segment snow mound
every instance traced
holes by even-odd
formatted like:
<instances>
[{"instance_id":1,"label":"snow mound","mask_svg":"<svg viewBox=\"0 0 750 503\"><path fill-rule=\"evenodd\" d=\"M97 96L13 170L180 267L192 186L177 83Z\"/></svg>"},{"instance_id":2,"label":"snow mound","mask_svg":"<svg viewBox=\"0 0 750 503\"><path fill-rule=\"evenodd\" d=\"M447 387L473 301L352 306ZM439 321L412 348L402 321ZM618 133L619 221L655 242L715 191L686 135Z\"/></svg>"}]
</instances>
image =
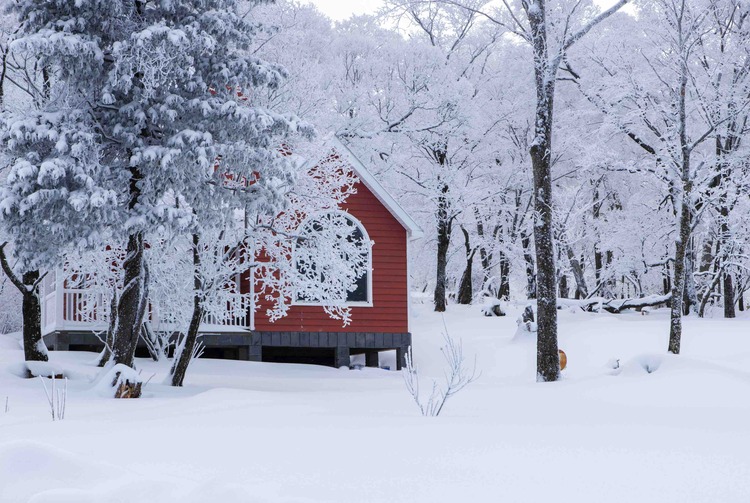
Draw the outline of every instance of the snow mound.
<instances>
[{"instance_id":1,"label":"snow mound","mask_svg":"<svg viewBox=\"0 0 750 503\"><path fill-rule=\"evenodd\" d=\"M21 341L21 332L15 332L8 334L0 334L0 349L7 350L18 350L23 348Z\"/></svg>"},{"instance_id":2,"label":"snow mound","mask_svg":"<svg viewBox=\"0 0 750 503\"><path fill-rule=\"evenodd\" d=\"M0 493L4 501L33 501L37 502L48 501L88 501L80 491L85 490L90 481L106 478L107 474L100 462L94 462L48 444L29 440L17 440L0 444ZM51 490L59 491L60 489L74 490L78 499L47 499L43 497L44 492ZM41 499L28 499L37 494Z\"/></svg>"},{"instance_id":3,"label":"snow mound","mask_svg":"<svg viewBox=\"0 0 750 503\"><path fill-rule=\"evenodd\" d=\"M106 367L100 374L95 381L92 390L97 394L104 397L114 397L114 389L127 379L131 383L142 382L139 374L132 368L122 364L117 364L110 367Z\"/></svg>"},{"instance_id":4,"label":"snow mound","mask_svg":"<svg viewBox=\"0 0 750 503\"><path fill-rule=\"evenodd\" d=\"M617 366L611 362L607 365L613 369L613 375L637 375L650 374L659 370L663 364L667 355L655 353L647 353L636 356L623 364L618 362Z\"/></svg>"},{"instance_id":5,"label":"snow mound","mask_svg":"<svg viewBox=\"0 0 750 503\"><path fill-rule=\"evenodd\" d=\"M9 364L5 366L5 371L10 374L20 378L28 378L28 369L24 361L15 363Z\"/></svg>"},{"instance_id":6,"label":"snow mound","mask_svg":"<svg viewBox=\"0 0 750 503\"><path fill-rule=\"evenodd\" d=\"M486 298L480 309L484 316L490 317L497 316L505 316L508 311L507 303L499 299L495 298Z\"/></svg>"},{"instance_id":7,"label":"snow mound","mask_svg":"<svg viewBox=\"0 0 750 503\"><path fill-rule=\"evenodd\" d=\"M45 362L35 361L25 361L26 367L33 376L51 377L54 376L66 375L64 369L59 364L49 361Z\"/></svg>"},{"instance_id":8,"label":"snow mound","mask_svg":"<svg viewBox=\"0 0 750 503\"><path fill-rule=\"evenodd\" d=\"M538 330L537 323L532 321L522 322L520 319L517 321L518 325L516 332L510 342L517 342L536 341L536 334Z\"/></svg>"}]
</instances>

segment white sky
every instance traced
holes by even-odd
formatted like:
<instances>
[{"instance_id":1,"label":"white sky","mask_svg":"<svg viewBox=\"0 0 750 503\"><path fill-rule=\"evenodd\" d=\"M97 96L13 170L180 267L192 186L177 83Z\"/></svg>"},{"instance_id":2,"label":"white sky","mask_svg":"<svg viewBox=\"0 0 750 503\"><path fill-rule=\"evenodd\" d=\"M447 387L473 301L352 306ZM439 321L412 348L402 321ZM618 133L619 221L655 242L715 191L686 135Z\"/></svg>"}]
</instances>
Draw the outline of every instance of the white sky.
<instances>
[{"instance_id":1,"label":"white sky","mask_svg":"<svg viewBox=\"0 0 750 503\"><path fill-rule=\"evenodd\" d=\"M322 12L334 20L343 20L348 18L352 15L370 14L375 12L381 4L381 0L308 0L309 3L313 4Z\"/></svg>"}]
</instances>

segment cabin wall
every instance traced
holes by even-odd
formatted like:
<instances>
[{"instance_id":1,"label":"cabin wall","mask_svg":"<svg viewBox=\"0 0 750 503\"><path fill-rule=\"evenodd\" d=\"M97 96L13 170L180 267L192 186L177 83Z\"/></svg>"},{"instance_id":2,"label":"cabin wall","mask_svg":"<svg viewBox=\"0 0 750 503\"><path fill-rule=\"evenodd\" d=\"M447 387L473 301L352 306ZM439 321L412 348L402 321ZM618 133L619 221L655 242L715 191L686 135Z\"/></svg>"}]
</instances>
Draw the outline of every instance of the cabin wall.
<instances>
[{"instance_id":1,"label":"cabin wall","mask_svg":"<svg viewBox=\"0 0 750 503\"><path fill-rule=\"evenodd\" d=\"M407 232L402 226L363 183L356 183L357 193L348 198L343 209L355 217L362 223L374 244L372 250L373 255L372 288L373 307L352 307L352 322L345 328L340 320L331 319L320 306L309 306L297 305L291 306L287 316L273 323L269 321L265 313L269 306L268 301L261 299L255 315L255 331L292 332L351 332L404 333L408 332Z\"/></svg>"}]
</instances>

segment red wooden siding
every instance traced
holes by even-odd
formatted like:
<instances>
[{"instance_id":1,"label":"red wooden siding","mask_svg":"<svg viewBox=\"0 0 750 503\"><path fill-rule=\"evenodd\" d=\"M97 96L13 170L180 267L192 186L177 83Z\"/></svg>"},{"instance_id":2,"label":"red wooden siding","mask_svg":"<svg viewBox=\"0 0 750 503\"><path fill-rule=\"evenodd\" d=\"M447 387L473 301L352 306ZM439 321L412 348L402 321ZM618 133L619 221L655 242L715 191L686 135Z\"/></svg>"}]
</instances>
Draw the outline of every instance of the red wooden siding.
<instances>
[{"instance_id":1,"label":"red wooden siding","mask_svg":"<svg viewBox=\"0 0 750 503\"><path fill-rule=\"evenodd\" d=\"M345 328L340 320L331 319L320 306L308 306L296 305L291 307L287 316L273 323L269 322L265 313L268 308L267 300L261 300L255 315L255 327L256 331L361 332L408 333L407 237L406 229L400 224L365 185L360 182L356 184L357 193L349 197L343 209L359 220L374 243L372 250L373 255L372 288L373 307L352 307L352 322Z\"/></svg>"}]
</instances>

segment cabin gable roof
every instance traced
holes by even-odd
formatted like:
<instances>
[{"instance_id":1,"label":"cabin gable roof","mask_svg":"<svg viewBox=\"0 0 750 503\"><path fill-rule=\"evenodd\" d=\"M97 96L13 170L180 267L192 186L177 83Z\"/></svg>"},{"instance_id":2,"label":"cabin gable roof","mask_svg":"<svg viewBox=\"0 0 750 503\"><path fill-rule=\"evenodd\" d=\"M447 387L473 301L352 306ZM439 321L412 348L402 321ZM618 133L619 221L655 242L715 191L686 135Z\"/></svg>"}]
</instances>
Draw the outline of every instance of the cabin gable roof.
<instances>
[{"instance_id":1,"label":"cabin gable roof","mask_svg":"<svg viewBox=\"0 0 750 503\"><path fill-rule=\"evenodd\" d=\"M388 211L402 226L407 232L409 239L416 239L423 236L423 231L408 213L404 210L387 190L382 185L351 150L336 136L332 136L323 143L323 151L327 154L330 149L334 149L350 166L359 179ZM308 160L305 165L311 168L320 160L320 157Z\"/></svg>"}]
</instances>

